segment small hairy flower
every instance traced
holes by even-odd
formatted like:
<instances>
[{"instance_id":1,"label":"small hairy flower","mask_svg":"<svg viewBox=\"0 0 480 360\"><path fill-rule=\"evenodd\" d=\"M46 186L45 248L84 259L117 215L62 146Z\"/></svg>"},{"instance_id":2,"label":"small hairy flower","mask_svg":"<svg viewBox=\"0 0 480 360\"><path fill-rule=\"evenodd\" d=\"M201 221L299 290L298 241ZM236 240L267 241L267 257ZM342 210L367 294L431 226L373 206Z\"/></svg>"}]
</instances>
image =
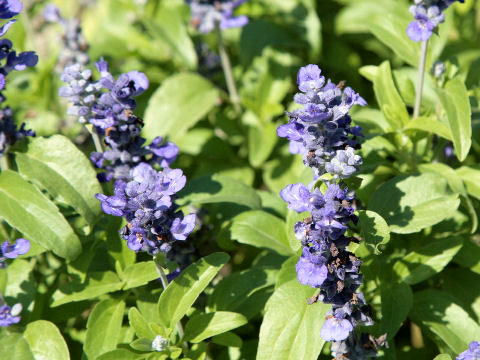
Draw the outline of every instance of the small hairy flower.
<instances>
[{"instance_id":1,"label":"small hairy flower","mask_svg":"<svg viewBox=\"0 0 480 360\"><path fill-rule=\"evenodd\" d=\"M456 360L480 360L480 342L478 341L474 341L470 343L469 348L465 351L459 354L456 358Z\"/></svg>"},{"instance_id":2,"label":"small hairy flower","mask_svg":"<svg viewBox=\"0 0 480 360\"><path fill-rule=\"evenodd\" d=\"M185 0L190 5L192 24L202 33L209 33L215 29L216 24L219 24L220 28L223 29L245 26L249 21L247 17L243 15L239 16L234 16L234 9L243 3L248 0Z\"/></svg>"},{"instance_id":3,"label":"small hairy flower","mask_svg":"<svg viewBox=\"0 0 480 360\"><path fill-rule=\"evenodd\" d=\"M0 268L6 268L6 259L12 259L16 258L20 255L26 254L30 249L30 242L24 238L20 238L15 241L15 243L11 243L7 240L3 242L0 246Z\"/></svg>"},{"instance_id":4,"label":"small hairy flower","mask_svg":"<svg viewBox=\"0 0 480 360\"><path fill-rule=\"evenodd\" d=\"M0 327L7 327L13 324L16 324L20 322L20 316L17 316L21 313L22 309L22 306L19 302L12 307L11 308L7 305L0 306Z\"/></svg>"}]
</instances>

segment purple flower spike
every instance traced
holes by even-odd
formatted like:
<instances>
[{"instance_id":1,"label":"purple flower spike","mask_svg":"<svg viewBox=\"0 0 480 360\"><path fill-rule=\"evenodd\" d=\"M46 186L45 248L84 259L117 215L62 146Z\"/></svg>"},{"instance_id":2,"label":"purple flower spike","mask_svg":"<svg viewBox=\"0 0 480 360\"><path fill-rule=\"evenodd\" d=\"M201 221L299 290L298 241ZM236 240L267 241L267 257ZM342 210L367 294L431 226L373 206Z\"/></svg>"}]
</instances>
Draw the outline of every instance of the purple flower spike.
<instances>
[{"instance_id":1,"label":"purple flower spike","mask_svg":"<svg viewBox=\"0 0 480 360\"><path fill-rule=\"evenodd\" d=\"M469 347L470 348L465 351L459 354L456 358L456 360L479 360L480 358L480 342L478 341L474 341L470 343Z\"/></svg>"},{"instance_id":2,"label":"purple flower spike","mask_svg":"<svg viewBox=\"0 0 480 360\"><path fill-rule=\"evenodd\" d=\"M310 192L306 186L300 183L294 184L289 185L283 189L280 193L282 199L289 204L288 208L300 213L301 212L307 211L311 208L310 199Z\"/></svg>"},{"instance_id":3,"label":"purple flower spike","mask_svg":"<svg viewBox=\"0 0 480 360\"><path fill-rule=\"evenodd\" d=\"M13 324L16 324L20 322L20 317L18 316L21 312L22 310L22 306L19 302L18 304L16 304L11 308L7 305L0 306L0 327L7 327Z\"/></svg>"},{"instance_id":4,"label":"purple flower spike","mask_svg":"<svg viewBox=\"0 0 480 360\"><path fill-rule=\"evenodd\" d=\"M325 83L325 78L321 74L321 69L317 65L312 64L302 67L298 73L297 78L297 83L301 91L306 92L310 90L320 89Z\"/></svg>"},{"instance_id":5,"label":"purple flower spike","mask_svg":"<svg viewBox=\"0 0 480 360\"><path fill-rule=\"evenodd\" d=\"M410 39L417 42L424 41L429 39L433 33L434 26L432 22L426 17L421 17L417 16L415 21L411 22L407 28L407 34Z\"/></svg>"},{"instance_id":6,"label":"purple flower spike","mask_svg":"<svg viewBox=\"0 0 480 360\"><path fill-rule=\"evenodd\" d=\"M247 0L235 0L215 1L193 0L185 0L190 5L192 24L202 33L206 34L214 30L218 23L221 29L225 29L238 27L242 27L248 24L249 20L246 16L242 15L235 17L234 12L235 9Z\"/></svg>"},{"instance_id":7,"label":"purple flower spike","mask_svg":"<svg viewBox=\"0 0 480 360\"><path fill-rule=\"evenodd\" d=\"M293 141L297 141L301 139L303 134L304 134L304 126L300 124L294 123L288 123L290 124L280 125L277 129L277 134L279 137L283 137L288 139L289 140Z\"/></svg>"}]
</instances>

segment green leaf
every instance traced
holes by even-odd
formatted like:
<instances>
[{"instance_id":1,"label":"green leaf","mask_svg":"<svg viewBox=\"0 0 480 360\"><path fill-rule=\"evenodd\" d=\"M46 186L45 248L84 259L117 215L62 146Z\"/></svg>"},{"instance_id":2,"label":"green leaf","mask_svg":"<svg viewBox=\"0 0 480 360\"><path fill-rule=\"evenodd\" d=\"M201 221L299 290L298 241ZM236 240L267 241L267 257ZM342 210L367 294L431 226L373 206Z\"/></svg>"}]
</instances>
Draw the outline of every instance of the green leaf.
<instances>
[{"instance_id":1,"label":"green leaf","mask_svg":"<svg viewBox=\"0 0 480 360\"><path fill-rule=\"evenodd\" d=\"M33 271L35 265L35 261L29 261L22 259L17 259L9 264L6 270L7 276L7 285L3 295L7 303L13 303L20 302L25 310L29 309L30 306L34 300L37 292L37 286L35 282ZM24 313L23 318L26 318Z\"/></svg>"},{"instance_id":2,"label":"green leaf","mask_svg":"<svg viewBox=\"0 0 480 360\"><path fill-rule=\"evenodd\" d=\"M418 55L420 51L419 43L414 42L407 37L406 30L409 21L405 21L405 17L399 16L402 12L398 13L385 13L379 16L370 17L366 24L373 35L379 39L383 43L394 51L397 56L412 66L416 67L418 63Z\"/></svg>"},{"instance_id":3,"label":"green leaf","mask_svg":"<svg viewBox=\"0 0 480 360\"><path fill-rule=\"evenodd\" d=\"M168 286L161 295L158 302L158 309L161 321L166 328L172 329L182 318L190 308L198 297L208 285L218 272L229 259L228 255L224 253L214 253L199 260L187 268L175 279Z\"/></svg>"},{"instance_id":4,"label":"green leaf","mask_svg":"<svg viewBox=\"0 0 480 360\"><path fill-rule=\"evenodd\" d=\"M455 170L460 177L461 177L465 184L468 192L472 196L480 200L480 169L469 166L463 166Z\"/></svg>"},{"instance_id":5,"label":"green leaf","mask_svg":"<svg viewBox=\"0 0 480 360\"><path fill-rule=\"evenodd\" d=\"M81 253L82 247L79 239L56 206L35 187L13 171L7 170L0 173L0 202L2 205L0 208L0 216L13 227L22 232L25 238L37 243L61 257L68 259L74 259Z\"/></svg>"},{"instance_id":6,"label":"green leaf","mask_svg":"<svg viewBox=\"0 0 480 360\"><path fill-rule=\"evenodd\" d=\"M303 183L306 184L312 180L312 172L310 168L304 166L303 162L289 154L288 156L277 157L265 164L265 169L263 173L263 180L271 191L278 194L287 184Z\"/></svg>"},{"instance_id":7,"label":"green leaf","mask_svg":"<svg viewBox=\"0 0 480 360\"><path fill-rule=\"evenodd\" d=\"M200 76L193 73L181 73L171 76L162 83L161 87L157 89L151 97L145 112L145 126L142 132L145 137L150 140L157 136L167 136L170 140L175 141L180 138L215 106L219 95L217 90L211 83Z\"/></svg>"},{"instance_id":8,"label":"green leaf","mask_svg":"<svg viewBox=\"0 0 480 360\"><path fill-rule=\"evenodd\" d=\"M51 322L42 320L38 320L27 325L24 335L36 360L66 360L70 359L69 351L66 343L57 327Z\"/></svg>"},{"instance_id":9,"label":"green leaf","mask_svg":"<svg viewBox=\"0 0 480 360\"><path fill-rule=\"evenodd\" d=\"M103 300L96 305L88 317L86 336L84 346L84 351L89 359L94 359L103 354L116 348L120 335L125 306L124 301L110 300Z\"/></svg>"},{"instance_id":10,"label":"green leaf","mask_svg":"<svg viewBox=\"0 0 480 360\"><path fill-rule=\"evenodd\" d=\"M15 333L11 333L9 334L5 334L2 336L0 336L0 348L2 352L2 358L5 360L36 360L34 357L27 341L21 334Z\"/></svg>"},{"instance_id":11,"label":"green leaf","mask_svg":"<svg viewBox=\"0 0 480 360\"><path fill-rule=\"evenodd\" d=\"M59 306L71 302L75 302L89 299L93 299L101 295L120 290L124 284L114 272L110 271L104 271L100 272L93 272L88 274L86 280L82 284L78 279L61 286L53 295L53 302L50 306L54 307Z\"/></svg>"},{"instance_id":12,"label":"green leaf","mask_svg":"<svg viewBox=\"0 0 480 360\"><path fill-rule=\"evenodd\" d=\"M459 160L462 161L466 159L472 143L471 139L472 135L471 115L472 116L468 92L463 81L457 78L448 81L444 89L437 88L436 91L442 105L446 112L451 135L455 149L455 153Z\"/></svg>"},{"instance_id":13,"label":"green leaf","mask_svg":"<svg viewBox=\"0 0 480 360\"><path fill-rule=\"evenodd\" d=\"M228 347L232 347L241 348L243 343L242 338L237 335L234 333L228 332L226 332L212 337L211 342L220 345Z\"/></svg>"},{"instance_id":14,"label":"green leaf","mask_svg":"<svg viewBox=\"0 0 480 360\"><path fill-rule=\"evenodd\" d=\"M118 349L111 351L107 352L96 358L96 360L136 360L145 359L145 358L144 354L135 353L135 352L125 349Z\"/></svg>"},{"instance_id":15,"label":"green leaf","mask_svg":"<svg viewBox=\"0 0 480 360\"><path fill-rule=\"evenodd\" d=\"M152 351L152 340L147 338L141 338L137 339L131 343L130 342L130 347L138 351L147 352Z\"/></svg>"},{"instance_id":16,"label":"green leaf","mask_svg":"<svg viewBox=\"0 0 480 360\"><path fill-rule=\"evenodd\" d=\"M248 321L243 315L233 312L220 311L212 313L195 315L186 323L184 340L194 343L197 343L215 335L221 334L228 331L239 327L245 325Z\"/></svg>"},{"instance_id":17,"label":"green leaf","mask_svg":"<svg viewBox=\"0 0 480 360\"><path fill-rule=\"evenodd\" d=\"M255 190L242 182L226 176L218 175L211 175L198 178L188 182L186 188L179 193L180 199L177 200L177 203L182 206L189 203L196 204L202 204L228 202L246 206L258 210L261 206L261 200Z\"/></svg>"},{"instance_id":18,"label":"green leaf","mask_svg":"<svg viewBox=\"0 0 480 360\"><path fill-rule=\"evenodd\" d=\"M448 140L452 140L452 135L448 126L432 117L421 117L414 119L410 120L406 125L405 129L413 129L420 130L435 134Z\"/></svg>"},{"instance_id":19,"label":"green leaf","mask_svg":"<svg viewBox=\"0 0 480 360\"><path fill-rule=\"evenodd\" d=\"M20 173L36 184L45 189L56 199L71 206L90 224L94 224L98 219L100 212L100 203L95 197L95 193L102 193L102 189L96 177L96 173L87 157L66 137L59 135L55 135L49 138L37 138L29 142L24 151L15 153L15 159Z\"/></svg>"},{"instance_id":20,"label":"green leaf","mask_svg":"<svg viewBox=\"0 0 480 360\"><path fill-rule=\"evenodd\" d=\"M130 326L134 328L136 335L143 338L154 339L156 335L150 327L147 321L143 316L135 307L129 309L128 315Z\"/></svg>"},{"instance_id":21,"label":"green leaf","mask_svg":"<svg viewBox=\"0 0 480 360\"><path fill-rule=\"evenodd\" d=\"M382 317L380 325L381 329L381 333L387 333L388 339L393 339L395 335L398 331L402 324L406 320L413 303L413 294L410 286L404 283L388 283L386 282L380 285L381 295Z\"/></svg>"},{"instance_id":22,"label":"green leaf","mask_svg":"<svg viewBox=\"0 0 480 360\"><path fill-rule=\"evenodd\" d=\"M391 232L403 234L414 233L438 223L454 214L460 203L457 195L449 195L447 188L447 181L433 174L428 173L408 176L398 176L385 183L373 194L368 209L376 212L382 216L389 225ZM442 212L437 210L442 208Z\"/></svg>"},{"instance_id":23,"label":"green leaf","mask_svg":"<svg viewBox=\"0 0 480 360\"><path fill-rule=\"evenodd\" d=\"M425 246L409 253L395 262L393 269L400 279L406 283L413 285L425 280L442 271L460 249L463 243L463 238L446 238L448 239L436 240Z\"/></svg>"},{"instance_id":24,"label":"green leaf","mask_svg":"<svg viewBox=\"0 0 480 360\"><path fill-rule=\"evenodd\" d=\"M381 254L381 250L390 240L390 231L387 223L380 215L375 212L367 210L361 210L358 212L359 220L360 233L367 247L368 247L377 255Z\"/></svg>"},{"instance_id":25,"label":"green leaf","mask_svg":"<svg viewBox=\"0 0 480 360\"><path fill-rule=\"evenodd\" d=\"M231 229L231 238L241 243L271 250L283 255L290 255L294 252L290 248L285 229L286 226L284 221L277 217L261 210L250 211L244 212L234 218Z\"/></svg>"},{"instance_id":26,"label":"green leaf","mask_svg":"<svg viewBox=\"0 0 480 360\"><path fill-rule=\"evenodd\" d=\"M325 314L332 306L318 302L308 306L307 300L316 293L317 289L301 285L296 279L283 284L277 288L267 303L265 315L260 330L258 350L256 360L263 360L271 359L280 360L288 360L292 359L317 360L325 341L318 336L325 320Z\"/></svg>"},{"instance_id":27,"label":"green leaf","mask_svg":"<svg viewBox=\"0 0 480 360\"><path fill-rule=\"evenodd\" d=\"M275 271L257 268L253 268L240 272L234 273L222 279L215 287L213 292L209 298L209 308L215 311L223 310L224 311L231 311L243 313L249 299L251 298L261 290L271 286L275 283L276 275Z\"/></svg>"},{"instance_id":28,"label":"green leaf","mask_svg":"<svg viewBox=\"0 0 480 360\"><path fill-rule=\"evenodd\" d=\"M276 133L276 126L273 122L256 126L250 126L248 133L248 149L249 147L248 155L250 164L254 167L259 167L263 165L270 155L274 147L277 142L278 137Z\"/></svg>"},{"instance_id":29,"label":"green leaf","mask_svg":"<svg viewBox=\"0 0 480 360\"><path fill-rule=\"evenodd\" d=\"M374 89L376 98L380 108L384 114L387 121L389 123L392 130L401 129L409 120L409 115L406 107L396 88L393 78L389 61L385 61L378 67L378 71L374 81Z\"/></svg>"},{"instance_id":30,"label":"green leaf","mask_svg":"<svg viewBox=\"0 0 480 360\"><path fill-rule=\"evenodd\" d=\"M302 221L311 215L307 212L298 213L294 210L288 209L286 220L286 231L289 245L294 254L301 248L301 241L296 238L294 228L295 224Z\"/></svg>"},{"instance_id":31,"label":"green leaf","mask_svg":"<svg viewBox=\"0 0 480 360\"><path fill-rule=\"evenodd\" d=\"M468 348L469 342L480 339L480 327L468 314L462 307L456 304L456 300L450 294L437 290L429 289L414 294L414 303L410 315L411 319L429 332L442 340L453 352L458 354Z\"/></svg>"},{"instance_id":32,"label":"green leaf","mask_svg":"<svg viewBox=\"0 0 480 360\"><path fill-rule=\"evenodd\" d=\"M161 2L158 7L154 21L150 20L148 16L142 18L142 23L145 24L151 35L162 43L168 46L176 62L186 66L190 69L194 69L197 65L197 55L192 41L188 33L182 12L185 10L186 6L178 2L171 1L169 2Z\"/></svg>"},{"instance_id":33,"label":"green leaf","mask_svg":"<svg viewBox=\"0 0 480 360\"><path fill-rule=\"evenodd\" d=\"M451 356L447 354L441 354L437 356L432 360L452 360Z\"/></svg>"},{"instance_id":34,"label":"green leaf","mask_svg":"<svg viewBox=\"0 0 480 360\"><path fill-rule=\"evenodd\" d=\"M148 261L146 262L141 262L137 263L127 266L121 275L122 280L126 283L122 290L124 290L141 286L146 284L151 281L159 278L154 261Z\"/></svg>"}]
</instances>

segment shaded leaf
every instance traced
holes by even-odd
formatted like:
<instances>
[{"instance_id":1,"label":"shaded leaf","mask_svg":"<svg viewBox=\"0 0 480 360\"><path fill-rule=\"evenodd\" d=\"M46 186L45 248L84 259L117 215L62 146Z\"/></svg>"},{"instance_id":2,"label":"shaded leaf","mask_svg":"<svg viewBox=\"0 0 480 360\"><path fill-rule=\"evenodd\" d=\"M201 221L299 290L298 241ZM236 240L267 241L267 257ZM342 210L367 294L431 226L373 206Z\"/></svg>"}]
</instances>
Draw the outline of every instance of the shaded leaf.
<instances>
[{"instance_id":1,"label":"shaded leaf","mask_svg":"<svg viewBox=\"0 0 480 360\"><path fill-rule=\"evenodd\" d=\"M368 247L377 255L381 254L381 250L390 240L390 231L387 223L380 215L375 212L367 210L361 210L358 212L359 220L360 233L367 247Z\"/></svg>"},{"instance_id":2,"label":"shaded leaf","mask_svg":"<svg viewBox=\"0 0 480 360\"><path fill-rule=\"evenodd\" d=\"M213 313L195 315L188 321L185 327L185 333L184 340L194 343L197 343L215 335L221 334L228 331L244 325L249 321L242 315L234 312L218 311Z\"/></svg>"}]
</instances>

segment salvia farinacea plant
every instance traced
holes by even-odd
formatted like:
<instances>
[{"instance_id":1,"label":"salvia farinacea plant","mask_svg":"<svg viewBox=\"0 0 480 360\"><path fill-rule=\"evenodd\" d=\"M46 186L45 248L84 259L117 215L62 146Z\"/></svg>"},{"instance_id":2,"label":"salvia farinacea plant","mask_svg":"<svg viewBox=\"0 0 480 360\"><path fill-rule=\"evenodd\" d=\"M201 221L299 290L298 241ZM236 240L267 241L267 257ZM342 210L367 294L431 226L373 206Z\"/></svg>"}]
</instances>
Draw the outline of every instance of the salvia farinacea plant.
<instances>
[{"instance_id":1,"label":"salvia farinacea plant","mask_svg":"<svg viewBox=\"0 0 480 360\"><path fill-rule=\"evenodd\" d=\"M289 0L86 0L67 2L0 0L0 359L17 360L361 360L480 360L480 238L478 234L480 203L480 68L480 7L472 0L337 1Z\"/></svg>"}]
</instances>

